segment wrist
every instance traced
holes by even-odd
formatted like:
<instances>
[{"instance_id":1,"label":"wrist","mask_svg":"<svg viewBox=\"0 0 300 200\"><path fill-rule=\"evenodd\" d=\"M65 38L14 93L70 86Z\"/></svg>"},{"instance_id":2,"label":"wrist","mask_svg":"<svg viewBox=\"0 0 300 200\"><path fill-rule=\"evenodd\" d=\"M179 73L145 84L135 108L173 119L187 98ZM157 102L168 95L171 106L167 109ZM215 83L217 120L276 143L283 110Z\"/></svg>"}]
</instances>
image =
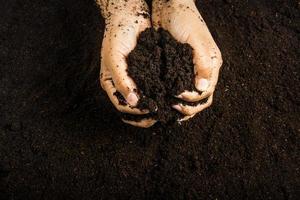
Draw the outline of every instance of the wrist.
<instances>
[{"instance_id":1,"label":"wrist","mask_svg":"<svg viewBox=\"0 0 300 200\"><path fill-rule=\"evenodd\" d=\"M156 4L162 5L160 4L168 4L171 5L169 4L173 5L171 4L177 4L181 3L180 4L195 3L197 1L195 0L154 0L152 1Z\"/></svg>"},{"instance_id":2,"label":"wrist","mask_svg":"<svg viewBox=\"0 0 300 200\"><path fill-rule=\"evenodd\" d=\"M196 7L195 0L153 0L152 3L152 14L163 17L164 14L161 13L165 10L180 10L186 7Z\"/></svg>"},{"instance_id":3,"label":"wrist","mask_svg":"<svg viewBox=\"0 0 300 200\"><path fill-rule=\"evenodd\" d=\"M133 15L137 15L137 16L141 13L149 13L149 10L147 5L144 0L112 0L114 1L108 0L97 0L98 5L100 6L102 16L106 19L104 20L106 20L115 16Z\"/></svg>"}]
</instances>

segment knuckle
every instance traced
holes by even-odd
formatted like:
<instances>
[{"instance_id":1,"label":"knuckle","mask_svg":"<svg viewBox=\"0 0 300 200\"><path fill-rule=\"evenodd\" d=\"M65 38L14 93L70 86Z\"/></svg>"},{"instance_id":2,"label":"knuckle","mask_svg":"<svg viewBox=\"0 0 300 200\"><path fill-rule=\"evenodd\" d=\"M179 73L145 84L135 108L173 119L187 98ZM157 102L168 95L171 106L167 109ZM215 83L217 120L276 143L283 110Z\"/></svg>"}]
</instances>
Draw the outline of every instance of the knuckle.
<instances>
[{"instance_id":1,"label":"knuckle","mask_svg":"<svg viewBox=\"0 0 300 200\"><path fill-rule=\"evenodd\" d=\"M218 47L213 48L215 49L210 50L209 56L210 55L212 56L210 57L216 60L215 65L215 67L221 67L222 63L223 65L223 60L222 55Z\"/></svg>"},{"instance_id":2,"label":"knuckle","mask_svg":"<svg viewBox=\"0 0 300 200\"><path fill-rule=\"evenodd\" d=\"M219 67L223 64L223 60L222 55L219 49L216 53L216 55L218 63L218 67Z\"/></svg>"},{"instance_id":3,"label":"knuckle","mask_svg":"<svg viewBox=\"0 0 300 200\"><path fill-rule=\"evenodd\" d=\"M194 114L195 114L195 110L190 108L184 108L183 111L185 115L190 116Z\"/></svg>"},{"instance_id":4,"label":"knuckle","mask_svg":"<svg viewBox=\"0 0 300 200\"><path fill-rule=\"evenodd\" d=\"M104 82L101 78L100 83L100 85L102 89L106 91Z\"/></svg>"},{"instance_id":5,"label":"knuckle","mask_svg":"<svg viewBox=\"0 0 300 200\"><path fill-rule=\"evenodd\" d=\"M210 95L211 97L211 89L207 90L209 91L205 91L207 92L205 93L198 98L200 99L197 99L200 104L204 104L207 103L208 100L207 100Z\"/></svg>"},{"instance_id":6,"label":"knuckle","mask_svg":"<svg viewBox=\"0 0 300 200\"><path fill-rule=\"evenodd\" d=\"M209 102L210 101L209 97L213 94L215 89L215 85L211 85L213 86L208 90L210 91L207 91L207 95L206 93L205 98L208 100L205 102Z\"/></svg>"},{"instance_id":7,"label":"knuckle","mask_svg":"<svg viewBox=\"0 0 300 200\"><path fill-rule=\"evenodd\" d=\"M121 92L121 91L125 91L126 85L124 82L124 79L121 78L121 81L118 77L114 83L115 83L115 88Z\"/></svg>"},{"instance_id":8,"label":"knuckle","mask_svg":"<svg viewBox=\"0 0 300 200\"><path fill-rule=\"evenodd\" d=\"M221 67L223 63L223 59L221 55L218 59L218 67Z\"/></svg>"},{"instance_id":9,"label":"knuckle","mask_svg":"<svg viewBox=\"0 0 300 200\"><path fill-rule=\"evenodd\" d=\"M122 106L118 105L115 105L115 106L118 111L123 113L126 112L126 108Z\"/></svg>"},{"instance_id":10,"label":"knuckle","mask_svg":"<svg viewBox=\"0 0 300 200\"><path fill-rule=\"evenodd\" d=\"M200 100L201 100L201 96L196 96L198 97L193 97L189 99L188 98L188 102L196 102Z\"/></svg>"},{"instance_id":11,"label":"knuckle","mask_svg":"<svg viewBox=\"0 0 300 200\"><path fill-rule=\"evenodd\" d=\"M144 127L144 128L148 128L152 126L156 123L156 121L152 119L152 120L147 122Z\"/></svg>"},{"instance_id":12,"label":"knuckle","mask_svg":"<svg viewBox=\"0 0 300 200\"><path fill-rule=\"evenodd\" d=\"M211 106L213 102L213 100L208 100L207 103L207 107Z\"/></svg>"},{"instance_id":13,"label":"knuckle","mask_svg":"<svg viewBox=\"0 0 300 200\"><path fill-rule=\"evenodd\" d=\"M199 98L200 97L191 96L187 96L184 98L182 99L188 102L194 102L198 100Z\"/></svg>"},{"instance_id":14,"label":"knuckle","mask_svg":"<svg viewBox=\"0 0 300 200\"><path fill-rule=\"evenodd\" d=\"M108 94L109 92L108 86L106 82L104 81L100 81L101 88Z\"/></svg>"},{"instance_id":15,"label":"knuckle","mask_svg":"<svg viewBox=\"0 0 300 200\"><path fill-rule=\"evenodd\" d=\"M141 123L141 126L145 128L152 126L151 125L151 123L149 122L144 122L146 123Z\"/></svg>"},{"instance_id":16,"label":"knuckle","mask_svg":"<svg viewBox=\"0 0 300 200\"><path fill-rule=\"evenodd\" d=\"M100 84L103 89L104 89L105 85L105 79L103 75L101 76L100 77Z\"/></svg>"}]
</instances>

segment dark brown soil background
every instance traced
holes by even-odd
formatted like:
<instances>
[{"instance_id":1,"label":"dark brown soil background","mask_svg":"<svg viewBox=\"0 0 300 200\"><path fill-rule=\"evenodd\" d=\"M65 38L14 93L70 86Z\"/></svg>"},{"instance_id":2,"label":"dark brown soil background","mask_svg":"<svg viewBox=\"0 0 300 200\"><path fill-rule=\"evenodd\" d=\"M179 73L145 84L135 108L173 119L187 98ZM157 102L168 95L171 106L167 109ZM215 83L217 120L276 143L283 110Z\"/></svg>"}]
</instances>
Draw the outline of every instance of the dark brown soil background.
<instances>
[{"instance_id":1,"label":"dark brown soil background","mask_svg":"<svg viewBox=\"0 0 300 200\"><path fill-rule=\"evenodd\" d=\"M112 113L113 107L100 87L97 79L99 71L99 52L104 26L98 11L92 0L56 0L42 1L0 0L0 9L0 199L180 199L297 199L299 195L299 116L300 111L299 86L299 5L297 0L262 0L258 1L234 0L199 0L198 5L223 54L224 62L212 107L204 111L188 123L178 126L161 128L157 126L146 130L123 125L116 113Z\"/></svg>"}]
</instances>

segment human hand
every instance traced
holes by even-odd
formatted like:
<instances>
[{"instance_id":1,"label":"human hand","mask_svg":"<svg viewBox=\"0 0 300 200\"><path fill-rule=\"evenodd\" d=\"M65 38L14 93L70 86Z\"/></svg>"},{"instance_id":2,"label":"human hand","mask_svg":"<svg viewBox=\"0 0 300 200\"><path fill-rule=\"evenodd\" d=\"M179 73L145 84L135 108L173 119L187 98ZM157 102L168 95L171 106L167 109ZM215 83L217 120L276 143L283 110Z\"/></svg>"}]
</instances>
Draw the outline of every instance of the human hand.
<instances>
[{"instance_id":1,"label":"human hand","mask_svg":"<svg viewBox=\"0 0 300 200\"><path fill-rule=\"evenodd\" d=\"M200 103L196 106L184 105L182 103L171 106L186 116L178 121L184 121L190 119L197 113L210 106L213 100L213 95L218 79L219 70L222 64L222 59L220 51L210 33L193 0L154 0L152 6L152 22L155 29L162 28L170 32L171 35L180 42L190 44L193 49L193 58L195 77L195 86L198 91L185 91L176 97L188 102L197 102L207 98L206 103Z\"/></svg>"},{"instance_id":2,"label":"human hand","mask_svg":"<svg viewBox=\"0 0 300 200\"><path fill-rule=\"evenodd\" d=\"M111 101L117 109L121 112L139 115L146 114L150 111L146 110L140 110L134 107L137 105L139 98L137 91L136 85L132 79L128 76L126 58L129 53L135 48L139 34L147 28L151 26L150 20L150 16L148 12L148 7L144 0L116 0L112 1L104 0L98 0L102 13L105 19L106 26L102 44L101 57L101 61L100 82L102 87L106 92ZM150 119L145 119L138 122L123 120L124 122L132 125L146 128L151 126L157 121ZM115 94L118 91L124 98L126 103L120 103L119 100Z\"/></svg>"}]
</instances>

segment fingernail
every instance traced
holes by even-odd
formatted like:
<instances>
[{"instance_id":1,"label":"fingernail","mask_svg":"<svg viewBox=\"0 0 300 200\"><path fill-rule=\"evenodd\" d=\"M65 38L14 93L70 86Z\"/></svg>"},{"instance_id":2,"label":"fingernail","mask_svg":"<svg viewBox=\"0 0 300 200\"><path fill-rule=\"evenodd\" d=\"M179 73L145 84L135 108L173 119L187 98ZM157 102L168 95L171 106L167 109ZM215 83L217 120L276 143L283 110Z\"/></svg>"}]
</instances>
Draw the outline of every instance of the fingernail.
<instances>
[{"instance_id":1,"label":"fingernail","mask_svg":"<svg viewBox=\"0 0 300 200\"><path fill-rule=\"evenodd\" d=\"M182 110L180 106L178 105L173 105L172 108L177 109L175 110L181 111Z\"/></svg>"},{"instance_id":2,"label":"fingernail","mask_svg":"<svg viewBox=\"0 0 300 200\"><path fill-rule=\"evenodd\" d=\"M136 94L135 93L131 93L127 96L126 101L127 101L129 105L134 106L137 104L138 100L138 98Z\"/></svg>"},{"instance_id":3,"label":"fingernail","mask_svg":"<svg viewBox=\"0 0 300 200\"><path fill-rule=\"evenodd\" d=\"M174 96L177 98L183 98L183 95L181 94Z\"/></svg>"},{"instance_id":4,"label":"fingernail","mask_svg":"<svg viewBox=\"0 0 300 200\"><path fill-rule=\"evenodd\" d=\"M209 81L206 79L202 79L204 78L201 79L197 82L196 87L199 91L206 91L209 85Z\"/></svg>"}]
</instances>

